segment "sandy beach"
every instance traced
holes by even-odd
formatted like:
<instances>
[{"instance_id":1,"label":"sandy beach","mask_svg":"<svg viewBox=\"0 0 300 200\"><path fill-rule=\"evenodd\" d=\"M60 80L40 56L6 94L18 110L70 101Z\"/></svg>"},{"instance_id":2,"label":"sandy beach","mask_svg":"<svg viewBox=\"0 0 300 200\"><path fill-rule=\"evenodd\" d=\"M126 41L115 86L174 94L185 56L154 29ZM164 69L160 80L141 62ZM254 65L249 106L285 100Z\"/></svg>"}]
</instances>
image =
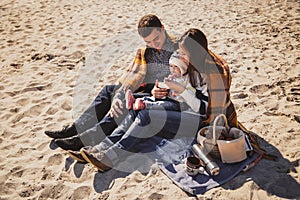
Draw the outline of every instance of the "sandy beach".
<instances>
[{"instance_id":1,"label":"sandy beach","mask_svg":"<svg viewBox=\"0 0 300 200\"><path fill-rule=\"evenodd\" d=\"M1 18L0 23L0 120L0 199L105 199L109 200L122 199L253 199L300 199L300 64L300 5L298 1L262 0L248 1L186 1L180 0L173 2L159 0L137 1L129 0L113 1L93 0L89 1L67 0L55 1L11 0L1 0L0 5ZM207 35L210 49L224 58L228 63L233 77L231 91L232 99L237 109L239 121L259 136L262 147L269 153L278 156L277 161L262 160L248 172L240 174L222 186L214 188L196 197L189 195L176 186L169 178L160 171L147 175L137 171L124 175L116 174L112 172L98 173L90 164L75 163L64 150L51 148L51 139L44 134L44 130L57 130L73 122L90 103L105 84L113 84L125 71L134 57L137 48L145 45L137 33L137 24L140 17L150 13L158 15L169 33L178 36L191 27L199 28Z\"/></svg>"}]
</instances>

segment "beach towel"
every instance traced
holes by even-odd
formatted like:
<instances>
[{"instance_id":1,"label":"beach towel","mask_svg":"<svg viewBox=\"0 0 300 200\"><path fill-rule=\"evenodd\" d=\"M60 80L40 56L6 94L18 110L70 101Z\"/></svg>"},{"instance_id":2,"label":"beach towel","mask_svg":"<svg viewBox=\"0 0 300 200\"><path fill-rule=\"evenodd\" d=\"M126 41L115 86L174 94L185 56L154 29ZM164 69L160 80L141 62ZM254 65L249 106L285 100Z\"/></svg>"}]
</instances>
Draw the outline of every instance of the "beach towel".
<instances>
[{"instance_id":1,"label":"beach towel","mask_svg":"<svg viewBox=\"0 0 300 200\"><path fill-rule=\"evenodd\" d=\"M216 176L209 176L207 173L203 174L199 174L195 176L189 176L185 171L185 163L176 164L172 164L165 166L160 164L160 169L179 187L183 190L193 195L203 194L210 189L221 185L225 183L233 178L237 175L249 164L255 160L259 156L256 154L248 158L242 162L231 164L224 164L218 161L217 163L220 168L220 174Z\"/></svg>"},{"instance_id":2,"label":"beach towel","mask_svg":"<svg viewBox=\"0 0 300 200\"><path fill-rule=\"evenodd\" d=\"M211 176L207 173L203 174L199 174L195 176L190 176L186 173L185 168L185 161L187 157L191 155L191 146L196 142L195 138L181 138L170 140L158 138L153 137L152 140L152 144L156 144L154 148L148 140L146 148L146 144L142 144L145 152L150 158L158 160L159 167L167 177L171 179L178 187L190 194L195 195L203 194L210 189L221 185L227 182L239 174L245 168L259 157L259 154L255 153L250 157L249 155L244 161L236 163L225 164L220 161L216 161L220 168L220 173L216 176ZM152 148L156 149L153 151L148 151Z\"/></svg>"}]
</instances>

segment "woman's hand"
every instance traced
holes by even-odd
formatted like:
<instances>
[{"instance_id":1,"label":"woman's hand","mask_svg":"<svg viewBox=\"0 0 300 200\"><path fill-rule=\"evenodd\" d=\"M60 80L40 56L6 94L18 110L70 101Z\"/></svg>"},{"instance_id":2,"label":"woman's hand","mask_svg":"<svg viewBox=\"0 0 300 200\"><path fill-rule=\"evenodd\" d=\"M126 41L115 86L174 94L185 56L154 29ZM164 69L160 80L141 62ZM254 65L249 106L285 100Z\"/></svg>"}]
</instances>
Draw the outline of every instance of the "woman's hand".
<instances>
[{"instance_id":1,"label":"woman's hand","mask_svg":"<svg viewBox=\"0 0 300 200\"><path fill-rule=\"evenodd\" d=\"M160 99L166 97L168 93L168 89L166 88L160 88L158 85L158 80L156 80L155 85L152 90L151 93L154 97Z\"/></svg>"},{"instance_id":2,"label":"woman's hand","mask_svg":"<svg viewBox=\"0 0 300 200\"><path fill-rule=\"evenodd\" d=\"M185 89L183 86L178 83L174 81L169 79L165 79L164 82L169 88L170 89L174 91L176 95L178 95L182 93Z\"/></svg>"}]
</instances>

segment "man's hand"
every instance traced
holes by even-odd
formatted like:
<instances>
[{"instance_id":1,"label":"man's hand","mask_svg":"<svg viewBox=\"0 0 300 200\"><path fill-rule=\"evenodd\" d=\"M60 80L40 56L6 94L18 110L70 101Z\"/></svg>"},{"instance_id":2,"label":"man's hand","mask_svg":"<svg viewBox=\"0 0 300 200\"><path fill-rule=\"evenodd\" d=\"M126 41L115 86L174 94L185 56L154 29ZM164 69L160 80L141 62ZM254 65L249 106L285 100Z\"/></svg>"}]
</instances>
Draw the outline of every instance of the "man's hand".
<instances>
[{"instance_id":1,"label":"man's hand","mask_svg":"<svg viewBox=\"0 0 300 200\"><path fill-rule=\"evenodd\" d=\"M166 97L168 93L168 89L164 88L159 88L158 84L158 80L156 80L155 85L152 90L151 93L154 97L160 99Z\"/></svg>"},{"instance_id":2,"label":"man's hand","mask_svg":"<svg viewBox=\"0 0 300 200\"><path fill-rule=\"evenodd\" d=\"M124 106L122 101L118 98L114 98L112 102L111 108L109 112L108 112L111 117L119 117L120 113L122 115L123 113L121 109L123 109Z\"/></svg>"}]
</instances>

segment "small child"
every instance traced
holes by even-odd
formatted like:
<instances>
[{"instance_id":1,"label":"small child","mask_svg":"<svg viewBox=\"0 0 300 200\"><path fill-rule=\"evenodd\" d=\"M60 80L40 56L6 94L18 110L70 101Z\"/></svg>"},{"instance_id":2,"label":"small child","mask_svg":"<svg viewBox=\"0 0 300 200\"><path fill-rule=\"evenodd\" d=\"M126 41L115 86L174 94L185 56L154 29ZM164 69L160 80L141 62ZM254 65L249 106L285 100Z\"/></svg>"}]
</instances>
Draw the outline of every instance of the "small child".
<instances>
[{"instance_id":1,"label":"small child","mask_svg":"<svg viewBox=\"0 0 300 200\"><path fill-rule=\"evenodd\" d=\"M126 109L141 110L147 108L153 107L153 106L157 108L162 107L167 110L172 110L177 111L184 110L188 109L188 106L180 95L176 95L174 91L169 91L169 95L166 98L157 100L152 96L148 96L140 98L135 99L131 90L127 90L125 95L126 101ZM188 90L195 94L196 90L190 83L189 78L187 71L188 66L180 58L179 52L177 49L171 56L169 61L170 69L171 74L164 80L167 81L172 81L178 83ZM159 83L158 87L169 88L163 83Z\"/></svg>"}]
</instances>

